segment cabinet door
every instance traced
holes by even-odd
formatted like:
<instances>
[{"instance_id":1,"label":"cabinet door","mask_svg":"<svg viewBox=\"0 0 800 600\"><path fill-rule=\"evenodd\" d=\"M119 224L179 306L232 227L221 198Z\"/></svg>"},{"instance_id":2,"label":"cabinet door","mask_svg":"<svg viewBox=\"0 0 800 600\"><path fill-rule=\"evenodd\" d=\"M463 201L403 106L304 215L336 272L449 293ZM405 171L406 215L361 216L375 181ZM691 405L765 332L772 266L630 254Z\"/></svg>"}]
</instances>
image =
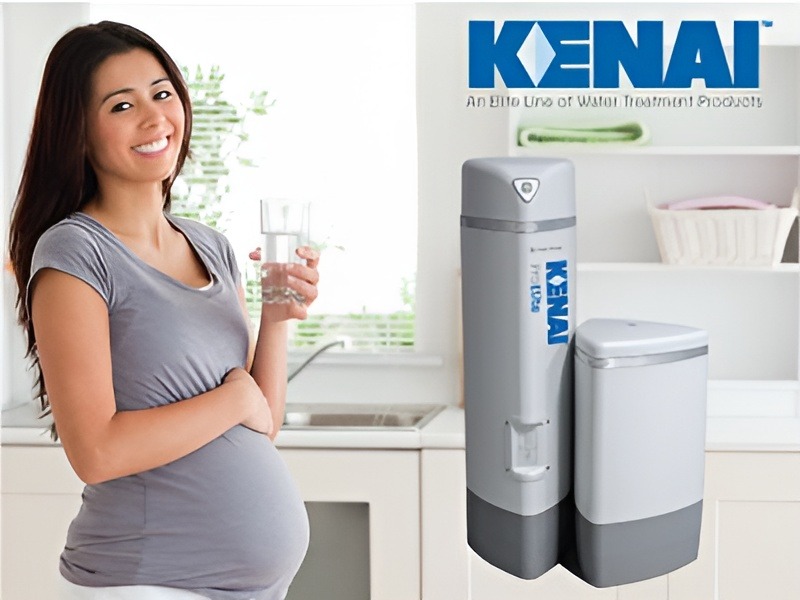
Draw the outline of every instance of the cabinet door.
<instances>
[{"instance_id":1,"label":"cabinet door","mask_svg":"<svg viewBox=\"0 0 800 600\"><path fill-rule=\"evenodd\" d=\"M336 502L369 503L369 554L370 600L384 600L420 598L420 563L419 450L338 450L282 449L281 454L288 465L305 501L310 502Z\"/></svg>"},{"instance_id":2,"label":"cabinet door","mask_svg":"<svg viewBox=\"0 0 800 600\"><path fill-rule=\"evenodd\" d=\"M794 600L800 596L800 460L800 453L707 453L707 471L700 555L697 561L669 575L669 600L693 600L697 598L723 598L727 600L748 600L754 598L768 598L772 600Z\"/></svg>"},{"instance_id":3,"label":"cabinet door","mask_svg":"<svg viewBox=\"0 0 800 600\"><path fill-rule=\"evenodd\" d=\"M454 449L421 450L422 570L422 597L426 600L467 600L469 596L469 549L466 536L466 467L464 450Z\"/></svg>"},{"instance_id":4,"label":"cabinet door","mask_svg":"<svg viewBox=\"0 0 800 600\"><path fill-rule=\"evenodd\" d=\"M71 469L61 447L2 447L2 599L9 600L51 599L56 597L59 557L64 546L68 526L80 508L83 485Z\"/></svg>"}]
</instances>

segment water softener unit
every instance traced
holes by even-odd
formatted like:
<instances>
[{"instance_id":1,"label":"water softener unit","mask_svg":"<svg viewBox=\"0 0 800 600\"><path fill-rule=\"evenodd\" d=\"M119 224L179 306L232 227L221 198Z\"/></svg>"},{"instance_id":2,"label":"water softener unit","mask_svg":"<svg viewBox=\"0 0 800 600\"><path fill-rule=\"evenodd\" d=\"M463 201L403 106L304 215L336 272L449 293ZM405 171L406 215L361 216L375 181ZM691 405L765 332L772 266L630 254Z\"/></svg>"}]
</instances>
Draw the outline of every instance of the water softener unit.
<instances>
[{"instance_id":1,"label":"water softener unit","mask_svg":"<svg viewBox=\"0 0 800 600\"><path fill-rule=\"evenodd\" d=\"M535 579L559 562L596 588L619 585L666 574L696 559L702 511L707 374L707 332L692 327L627 319L591 319L574 329L576 232L573 167L569 161L552 159L488 158L470 160L463 164L461 233L468 544L486 561L519 578ZM572 469L573 447L575 455L574 483Z\"/></svg>"},{"instance_id":2,"label":"water softener unit","mask_svg":"<svg viewBox=\"0 0 800 600\"><path fill-rule=\"evenodd\" d=\"M697 558L703 499L708 343L707 331L679 325L632 320L589 319L578 326L575 335L575 484L577 569L566 565L583 579L596 587L619 585L663 575Z\"/></svg>"},{"instance_id":3,"label":"water softener unit","mask_svg":"<svg viewBox=\"0 0 800 600\"><path fill-rule=\"evenodd\" d=\"M534 579L558 563L560 530L571 485L572 373L571 337L574 330L575 231L574 168L566 159L501 158L472 159L463 164L461 234L468 542L472 549L486 561L520 578Z\"/></svg>"}]
</instances>

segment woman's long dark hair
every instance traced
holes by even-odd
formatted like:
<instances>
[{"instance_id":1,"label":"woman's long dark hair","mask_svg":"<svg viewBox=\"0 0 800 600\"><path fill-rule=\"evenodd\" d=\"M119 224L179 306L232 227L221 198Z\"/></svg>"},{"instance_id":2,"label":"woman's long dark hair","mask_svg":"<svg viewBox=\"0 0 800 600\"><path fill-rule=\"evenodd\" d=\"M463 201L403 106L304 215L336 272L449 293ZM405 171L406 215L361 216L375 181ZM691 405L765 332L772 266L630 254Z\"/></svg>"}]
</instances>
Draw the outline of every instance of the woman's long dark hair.
<instances>
[{"instance_id":1,"label":"woman's long dark hair","mask_svg":"<svg viewBox=\"0 0 800 600\"><path fill-rule=\"evenodd\" d=\"M165 211L170 209L170 189L188 154L192 123L191 107L188 90L179 68L162 47L148 35L129 25L107 21L71 29L53 47L46 63L34 117L32 131L20 183L12 213L9 235L9 256L18 288L16 303L19 323L27 332L27 352L25 358L30 358L38 387L34 397L40 400L43 415L50 413L44 378L41 370L27 296L33 251L41 235L50 227L81 207L97 193L97 177L87 158L86 129L86 112L92 89L92 78L97 69L107 58L139 48L149 51L165 70L184 108L185 128L175 170L162 184ZM55 440L57 436L54 425L50 432Z\"/></svg>"}]
</instances>

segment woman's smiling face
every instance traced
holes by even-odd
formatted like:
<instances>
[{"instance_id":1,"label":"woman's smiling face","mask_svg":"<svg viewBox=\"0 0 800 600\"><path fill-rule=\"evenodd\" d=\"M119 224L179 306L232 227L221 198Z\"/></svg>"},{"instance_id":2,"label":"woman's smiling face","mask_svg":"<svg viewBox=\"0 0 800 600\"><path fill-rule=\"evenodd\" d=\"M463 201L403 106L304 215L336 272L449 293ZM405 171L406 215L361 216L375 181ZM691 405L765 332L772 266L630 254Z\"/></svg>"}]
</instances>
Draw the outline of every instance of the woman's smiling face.
<instances>
[{"instance_id":1,"label":"woman's smiling face","mask_svg":"<svg viewBox=\"0 0 800 600\"><path fill-rule=\"evenodd\" d=\"M89 161L96 173L100 187L160 182L169 177L174 171L184 132L185 116L182 104L165 70L154 56L146 50L137 48L122 54L112 55L100 64L93 76L91 93L87 111L87 149Z\"/></svg>"}]
</instances>

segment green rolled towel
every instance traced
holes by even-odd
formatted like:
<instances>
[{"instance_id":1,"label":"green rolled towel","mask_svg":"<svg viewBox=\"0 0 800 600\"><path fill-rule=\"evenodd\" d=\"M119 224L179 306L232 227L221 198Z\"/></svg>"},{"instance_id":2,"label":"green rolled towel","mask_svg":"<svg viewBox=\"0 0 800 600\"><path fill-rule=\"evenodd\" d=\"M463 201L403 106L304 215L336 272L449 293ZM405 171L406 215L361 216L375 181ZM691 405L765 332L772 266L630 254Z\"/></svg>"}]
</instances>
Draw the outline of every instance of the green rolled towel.
<instances>
[{"instance_id":1,"label":"green rolled towel","mask_svg":"<svg viewBox=\"0 0 800 600\"><path fill-rule=\"evenodd\" d=\"M649 133L645 126L638 122L626 122L618 125L608 126L584 127L524 126L519 128L518 142L519 146L532 146L539 143L619 143L642 144L649 140Z\"/></svg>"}]
</instances>

